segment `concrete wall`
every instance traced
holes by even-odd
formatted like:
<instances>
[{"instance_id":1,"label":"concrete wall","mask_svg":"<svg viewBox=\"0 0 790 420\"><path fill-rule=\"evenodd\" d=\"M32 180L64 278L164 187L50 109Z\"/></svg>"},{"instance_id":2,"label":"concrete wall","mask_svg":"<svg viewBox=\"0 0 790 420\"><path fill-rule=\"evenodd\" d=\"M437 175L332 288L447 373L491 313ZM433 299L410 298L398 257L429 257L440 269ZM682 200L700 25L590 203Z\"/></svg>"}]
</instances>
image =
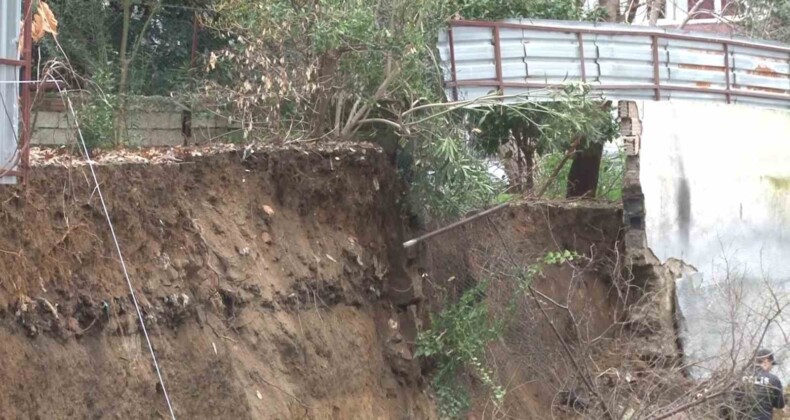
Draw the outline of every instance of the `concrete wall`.
<instances>
[{"instance_id":1,"label":"concrete wall","mask_svg":"<svg viewBox=\"0 0 790 420\"><path fill-rule=\"evenodd\" d=\"M699 273L687 275L677 283L679 306L684 318L683 340L686 356L698 361L731 353L734 344L744 358L759 341L773 300L772 290L783 304L790 303L790 113L728 105L640 102L643 127L640 162L640 179L645 198L647 243L661 260L676 258L696 267ZM764 345L774 348L780 356L790 357L790 308L768 331ZM703 363L705 368L712 368L723 359ZM790 379L790 366L785 365L785 380ZM703 375L706 369L696 369L697 375Z\"/></svg>"},{"instance_id":2,"label":"concrete wall","mask_svg":"<svg viewBox=\"0 0 790 420\"><path fill-rule=\"evenodd\" d=\"M193 111L168 98L158 97L141 98L137 97L130 102L128 121L130 145L144 146L171 146L187 144L201 144L213 141L226 141L241 136L238 124L230 124L227 119L216 116L208 107L198 107ZM76 138L74 122L59 98L48 98L37 102L33 115L34 128L32 138L33 144L54 146L73 143Z\"/></svg>"}]
</instances>

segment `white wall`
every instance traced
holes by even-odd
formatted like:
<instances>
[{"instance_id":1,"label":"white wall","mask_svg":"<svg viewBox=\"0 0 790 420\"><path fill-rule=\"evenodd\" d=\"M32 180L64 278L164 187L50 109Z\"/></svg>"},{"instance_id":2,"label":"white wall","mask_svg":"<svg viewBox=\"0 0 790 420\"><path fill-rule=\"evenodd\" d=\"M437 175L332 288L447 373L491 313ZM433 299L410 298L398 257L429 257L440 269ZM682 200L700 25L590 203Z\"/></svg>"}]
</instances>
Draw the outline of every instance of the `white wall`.
<instances>
[{"instance_id":1,"label":"white wall","mask_svg":"<svg viewBox=\"0 0 790 420\"><path fill-rule=\"evenodd\" d=\"M694 266L700 271L695 280L685 279L679 282L678 291L681 309L686 317L686 346L692 360L729 352L732 339L732 318L738 318L746 335L761 328L756 325L766 304L772 301L770 290L777 291L783 303L790 303L790 113L739 106L691 103L647 102L641 104L643 127L640 177L645 197L648 244L662 261L673 256ZM790 335L790 307L785 318L769 332L766 343L790 359L790 347L786 338ZM738 287L724 286L726 278L738 283ZM737 340L748 345L746 337Z\"/></svg>"}]
</instances>

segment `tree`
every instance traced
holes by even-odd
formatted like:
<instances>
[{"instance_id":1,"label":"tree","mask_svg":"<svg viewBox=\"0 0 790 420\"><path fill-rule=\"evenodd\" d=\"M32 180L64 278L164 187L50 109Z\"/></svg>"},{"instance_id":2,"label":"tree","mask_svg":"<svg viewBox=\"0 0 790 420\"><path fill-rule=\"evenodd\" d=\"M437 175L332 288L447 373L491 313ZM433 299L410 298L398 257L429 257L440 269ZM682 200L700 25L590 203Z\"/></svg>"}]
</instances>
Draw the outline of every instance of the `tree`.
<instances>
[{"instance_id":1,"label":"tree","mask_svg":"<svg viewBox=\"0 0 790 420\"><path fill-rule=\"evenodd\" d=\"M564 90L555 94L554 102L543 104L530 103L516 106L507 106L497 105L489 107L472 128L473 136L479 146L489 153L494 153L502 145L509 142L514 142L519 155L518 173L508 173L512 190L521 191L532 191L535 186L535 156L558 151L563 152L569 151L574 157L576 150L587 150L601 145L615 136L617 127L611 113L610 105L591 100L586 87L579 85L568 85Z\"/></svg>"},{"instance_id":2,"label":"tree","mask_svg":"<svg viewBox=\"0 0 790 420\"><path fill-rule=\"evenodd\" d=\"M572 161L567 194L572 197L595 193L604 142L614 137L613 123L607 106L594 105L589 101L579 101L567 95L557 98L557 103L542 109L534 107L493 107L475 128L485 150L491 153L509 142L515 143L515 147L510 147L510 157L517 163L509 165L513 169L507 173L514 191L533 191L536 155L558 150L566 151L573 147ZM481 7L477 2L469 2L467 7L461 7L461 16L466 18L499 19L521 17L598 21L606 18L608 12L618 13L619 4L612 2L604 7L587 10L578 2L567 0L554 1L517 2L513 4L505 1L494 8Z\"/></svg>"},{"instance_id":3,"label":"tree","mask_svg":"<svg viewBox=\"0 0 790 420\"><path fill-rule=\"evenodd\" d=\"M568 178L566 197L570 197L595 196L598 188L598 182L600 175L601 162L603 154L603 142L610 139L616 134L611 133L611 137L601 141L585 133L580 139L581 145L579 153L574 154ZM613 22L619 21L619 2L615 0L599 0L599 4L603 10L607 11L606 20Z\"/></svg>"},{"instance_id":4,"label":"tree","mask_svg":"<svg viewBox=\"0 0 790 420\"><path fill-rule=\"evenodd\" d=\"M104 117L97 126L96 137L105 142L112 136L117 144L126 140L126 112L128 97L132 95L157 95L168 96L175 92L183 92L185 87L196 84L190 79L195 75L191 68L192 39L195 19L208 19L207 7L212 0L190 0L175 2L164 0L51 0L51 7L60 20L61 34L57 40L46 40L42 43L39 60L42 64L51 60L66 61L72 73L60 75L75 87L91 92L88 120L94 115L112 114L108 128ZM211 32L201 31L198 35L198 44L206 48L214 48L220 39Z\"/></svg>"},{"instance_id":5,"label":"tree","mask_svg":"<svg viewBox=\"0 0 790 420\"><path fill-rule=\"evenodd\" d=\"M736 3L739 13L742 17L739 25L748 35L753 37L774 40L787 43L790 43L790 1L784 0L741 0Z\"/></svg>"},{"instance_id":6,"label":"tree","mask_svg":"<svg viewBox=\"0 0 790 420\"><path fill-rule=\"evenodd\" d=\"M193 24L196 16L201 20L208 20L210 16L208 12L212 0L186 0L177 2L170 0L132 0L130 10L127 40L130 53L137 40L140 39L138 52L129 64L128 85L130 94L165 95L181 90L191 81L189 76L192 42ZM125 0L50 0L49 4L60 22L59 45L50 39L42 42L40 62L67 58L77 78L89 80L101 73L112 73L113 84L101 88L115 92L119 84L121 68L120 52L124 30L123 20ZM199 51L216 48L222 41L214 32L202 30L198 35ZM150 17L148 27L144 28Z\"/></svg>"}]
</instances>

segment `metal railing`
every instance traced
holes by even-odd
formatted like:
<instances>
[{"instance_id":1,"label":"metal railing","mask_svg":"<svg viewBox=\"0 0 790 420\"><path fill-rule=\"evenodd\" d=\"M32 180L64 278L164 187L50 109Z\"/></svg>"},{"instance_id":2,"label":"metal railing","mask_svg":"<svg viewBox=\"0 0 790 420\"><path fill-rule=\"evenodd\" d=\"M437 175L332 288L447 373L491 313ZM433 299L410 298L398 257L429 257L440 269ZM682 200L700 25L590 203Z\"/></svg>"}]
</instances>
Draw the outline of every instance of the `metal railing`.
<instances>
[{"instance_id":1,"label":"metal railing","mask_svg":"<svg viewBox=\"0 0 790 420\"><path fill-rule=\"evenodd\" d=\"M28 156L29 156L31 108L31 91L34 87L29 84L32 77L32 0L0 0L0 148L0 184L16 183L17 177L23 177L29 165ZM20 36L23 46L20 59L19 48ZM20 17L22 21L20 34Z\"/></svg>"},{"instance_id":2,"label":"metal railing","mask_svg":"<svg viewBox=\"0 0 790 420\"><path fill-rule=\"evenodd\" d=\"M790 46L771 42L724 36L717 34L691 33L654 28L625 25L546 21L496 21L455 20L440 37L439 48L445 68L445 85L452 100L473 99L489 94L492 89L534 100L548 100L547 96L534 91L560 88L572 80L586 83L596 92L612 99L685 99L743 103L778 108L790 108ZM631 72L625 72L617 66L627 67Z\"/></svg>"}]
</instances>

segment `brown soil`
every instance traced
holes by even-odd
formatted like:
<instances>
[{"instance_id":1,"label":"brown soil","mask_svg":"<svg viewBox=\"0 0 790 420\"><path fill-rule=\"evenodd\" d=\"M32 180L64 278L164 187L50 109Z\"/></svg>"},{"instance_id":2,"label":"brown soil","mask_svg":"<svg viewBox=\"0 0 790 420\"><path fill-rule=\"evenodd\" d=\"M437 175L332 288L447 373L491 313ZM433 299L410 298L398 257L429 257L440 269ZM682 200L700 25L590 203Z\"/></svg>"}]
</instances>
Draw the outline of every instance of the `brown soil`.
<instances>
[{"instance_id":1,"label":"brown soil","mask_svg":"<svg viewBox=\"0 0 790 420\"><path fill-rule=\"evenodd\" d=\"M397 206L400 191L393 168L379 149L359 145L323 148L263 150L244 160L237 151L184 159L180 164L156 165L120 164L99 167L99 178L178 417L186 419L432 419L432 407L413 356L413 301L394 305L385 288L410 281L395 249L402 238ZM104 217L86 167L34 167L26 187L1 187L0 192L0 332L4 342L0 348L0 419L126 419L167 418L167 412Z\"/></svg>"},{"instance_id":2,"label":"brown soil","mask_svg":"<svg viewBox=\"0 0 790 420\"><path fill-rule=\"evenodd\" d=\"M590 398L558 339L534 300L518 291L516 277L518 268L532 266L548 252L570 249L584 256L582 260L560 266L550 266L534 279L534 287L556 303L568 307L574 318L565 310L543 298L541 304L582 366L587 366L593 349L589 344L602 342L614 335L614 326L621 317L614 280L616 274L623 213L619 207L604 203L578 201L562 203L526 203L506 210L488 220L482 219L426 245L424 251L430 255L428 265L434 268L426 285L428 302L441 302L476 282L488 281L487 305L499 316L510 320L501 339L490 346L487 357L489 364L496 366L497 380L508 392L503 407L495 408L491 402L490 395L474 375L461 375L459 380L472 386L474 407L470 419L495 418L521 419L574 418L575 412L561 403L562 391L573 390L586 399ZM515 312L507 312L514 298L517 303Z\"/></svg>"},{"instance_id":3,"label":"brown soil","mask_svg":"<svg viewBox=\"0 0 790 420\"><path fill-rule=\"evenodd\" d=\"M569 344L576 350L591 339L610 336L608 328L619 315L611 279L622 218L620 208L588 202L519 205L402 252L404 237L398 203L403 191L390 160L374 146L346 145L258 150L246 159L244 151L226 148L210 153L180 150L147 154L107 154L99 159L99 180L179 419L433 419L435 407L426 383L432 367L413 358L417 330L429 322L427 314L476 281L491 281L487 300L494 311L504 311L515 294L513 265L528 265L547 252L570 248L588 257L574 266L551 268L535 280L536 288L580 316L580 336L567 314L555 307L547 310ZM0 419L128 419L169 418L103 214L86 165L54 152L38 151L39 164L24 187L0 187L0 359ZM530 299L521 300L503 339L491 346L488 357L509 394L497 418L540 419L572 416L556 403L558 392L580 385L557 340ZM489 418L494 413L476 377L463 375L458 379L477 391L472 418Z\"/></svg>"}]
</instances>

